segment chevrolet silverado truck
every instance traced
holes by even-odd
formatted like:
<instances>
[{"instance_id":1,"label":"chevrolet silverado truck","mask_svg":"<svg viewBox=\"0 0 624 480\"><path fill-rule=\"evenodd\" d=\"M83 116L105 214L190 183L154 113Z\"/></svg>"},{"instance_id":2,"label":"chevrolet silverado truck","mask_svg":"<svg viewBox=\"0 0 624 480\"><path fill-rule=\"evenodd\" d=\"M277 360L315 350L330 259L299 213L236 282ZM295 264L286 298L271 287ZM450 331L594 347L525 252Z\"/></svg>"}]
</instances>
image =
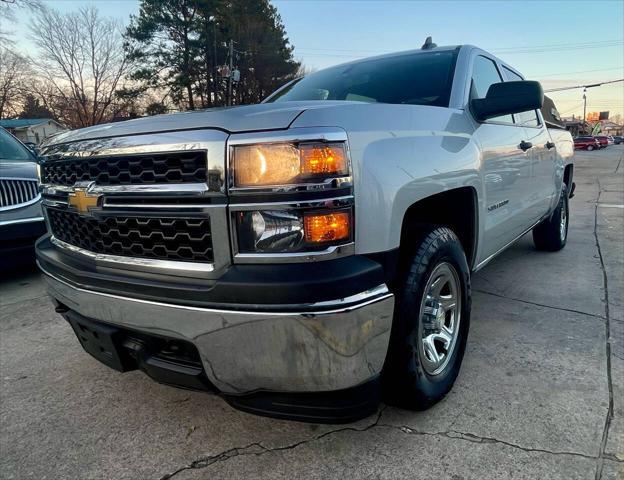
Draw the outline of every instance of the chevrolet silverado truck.
<instances>
[{"instance_id":1,"label":"chevrolet silverado truck","mask_svg":"<svg viewBox=\"0 0 624 480\"><path fill-rule=\"evenodd\" d=\"M556 251L566 246L573 173L573 141L567 131L547 128L541 111L543 89L491 54L472 46L436 47L429 44L418 50L380 56L329 68L291 82L257 105L186 112L96 126L58 135L43 148L39 174L48 234L37 242L38 261L57 311L68 321L86 352L118 371L140 369L160 383L217 393L234 407L257 414L315 422L348 422L373 413L381 400L408 408L425 409L444 397L458 376L468 336L471 306L470 276L531 229L537 249Z\"/></svg>"}]
</instances>

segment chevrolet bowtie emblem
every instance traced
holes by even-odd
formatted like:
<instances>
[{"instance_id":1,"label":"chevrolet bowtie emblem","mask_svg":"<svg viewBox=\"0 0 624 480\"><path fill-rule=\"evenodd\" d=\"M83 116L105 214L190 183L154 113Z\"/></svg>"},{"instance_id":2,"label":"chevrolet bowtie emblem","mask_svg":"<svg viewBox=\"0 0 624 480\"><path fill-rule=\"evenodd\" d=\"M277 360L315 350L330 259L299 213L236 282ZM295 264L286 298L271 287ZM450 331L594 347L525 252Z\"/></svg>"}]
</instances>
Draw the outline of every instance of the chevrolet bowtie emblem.
<instances>
[{"instance_id":1,"label":"chevrolet bowtie emblem","mask_svg":"<svg viewBox=\"0 0 624 480\"><path fill-rule=\"evenodd\" d=\"M75 187L73 193L69 193L68 200L69 205L75 208L78 212L83 214L88 212L92 209L98 207L98 200L100 196L99 194L92 194L88 192L88 187Z\"/></svg>"}]
</instances>

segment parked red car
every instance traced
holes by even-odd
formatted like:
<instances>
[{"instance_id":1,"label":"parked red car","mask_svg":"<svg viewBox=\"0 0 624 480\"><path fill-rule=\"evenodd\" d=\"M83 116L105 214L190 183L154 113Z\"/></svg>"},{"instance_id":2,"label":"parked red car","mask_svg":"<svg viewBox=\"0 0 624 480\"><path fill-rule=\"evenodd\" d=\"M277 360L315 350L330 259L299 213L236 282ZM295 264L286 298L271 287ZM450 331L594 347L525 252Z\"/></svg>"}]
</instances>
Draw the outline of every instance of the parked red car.
<instances>
[{"instance_id":1,"label":"parked red car","mask_svg":"<svg viewBox=\"0 0 624 480\"><path fill-rule=\"evenodd\" d=\"M595 136L594 138L599 141L600 147L601 148L606 148L609 144L608 137L606 136Z\"/></svg>"},{"instance_id":2,"label":"parked red car","mask_svg":"<svg viewBox=\"0 0 624 480\"><path fill-rule=\"evenodd\" d=\"M589 136L580 136L574 138L574 149L585 149L590 151L601 148L601 144L595 137Z\"/></svg>"}]
</instances>

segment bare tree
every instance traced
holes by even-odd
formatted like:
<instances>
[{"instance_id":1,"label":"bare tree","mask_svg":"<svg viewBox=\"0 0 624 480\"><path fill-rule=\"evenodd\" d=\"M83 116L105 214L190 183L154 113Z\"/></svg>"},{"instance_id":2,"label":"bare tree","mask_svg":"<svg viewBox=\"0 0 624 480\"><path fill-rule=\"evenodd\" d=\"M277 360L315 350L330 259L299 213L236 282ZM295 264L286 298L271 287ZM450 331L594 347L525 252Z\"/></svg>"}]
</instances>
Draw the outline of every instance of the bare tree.
<instances>
[{"instance_id":1,"label":"bare tree","mask_svg":"<svg viewBox=\"0 0 624 480\"><path fill-rule=\"evenodd\" d=\"M13 33L12 31L4 30L3 26L11 24L16 20L15 14L18 9L25 9L36 10L40 9L42 4L40 0L0 0L0 44L7 45L15 44L12 38Z\"/></svg>"},{"instance_id":2,"label":"bare tree","mask_svg":"<svg viewBox=\"0 0 624 480\"><path fill-rule=\"evenodd\" d=\"M31 36L39 52L35 62L39 75L47 89L50 85L52 92L47 92L56 104L63 104L65 112L59 111L59 118L75 128L93 125L109 120L125 108L125 103L117 98L116 92L122 89L128 65L125 55L120 25L116 21L100 17L95 7L85 7L76 12L62 14L54 9L44 8L39 9L30 24Z\"/></svg>"},{"instance_id":3,"label":"bare tree","mask_svg":"<svg viewBox=\"0 0 624 480\"><path fill-rule=\"evenodd\" d=\"M24 85L31 72L28 60L24 57L6 48L0 48L0 118L11 116L15 116L19 110L24 91L23 90Z\"/></svg>"}]
</instances>

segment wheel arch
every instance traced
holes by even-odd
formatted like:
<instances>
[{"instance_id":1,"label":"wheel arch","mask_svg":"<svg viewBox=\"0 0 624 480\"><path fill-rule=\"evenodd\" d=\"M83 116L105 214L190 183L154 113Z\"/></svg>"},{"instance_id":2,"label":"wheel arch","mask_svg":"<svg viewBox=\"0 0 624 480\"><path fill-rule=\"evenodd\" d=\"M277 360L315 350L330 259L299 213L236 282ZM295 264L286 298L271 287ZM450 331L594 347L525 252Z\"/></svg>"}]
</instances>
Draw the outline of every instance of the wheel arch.
<instances>
[{"instance_id":1,"label":"wheel arch","mask_svg":"<svg viewBox=\"0 0 624 480\"><path fill-rule=\"evenodd\" d=\"M420 226L425 225L436 225L449 227L458 237L464 250L468 264L471 270L475 263L477 255L479 224L479 207L477 189L472 186L465 186L440 192L419 200L408 207L404 214L401 229L401 239L399 247L400 251L404 251L412 246L411 241Z\"/></svg>"},{"instance_id":2,"label":"wheel arch","mask_svg":"<svg viewBox=\"0 0 624 480\"><path fill-rule=\"evenodd\" d=\"M563 177L563 181L565 184L569 194L570 190L571 191L573 179L574 170L574 166L571 162L565 166Z\"/></svg>"}]
</instances>

